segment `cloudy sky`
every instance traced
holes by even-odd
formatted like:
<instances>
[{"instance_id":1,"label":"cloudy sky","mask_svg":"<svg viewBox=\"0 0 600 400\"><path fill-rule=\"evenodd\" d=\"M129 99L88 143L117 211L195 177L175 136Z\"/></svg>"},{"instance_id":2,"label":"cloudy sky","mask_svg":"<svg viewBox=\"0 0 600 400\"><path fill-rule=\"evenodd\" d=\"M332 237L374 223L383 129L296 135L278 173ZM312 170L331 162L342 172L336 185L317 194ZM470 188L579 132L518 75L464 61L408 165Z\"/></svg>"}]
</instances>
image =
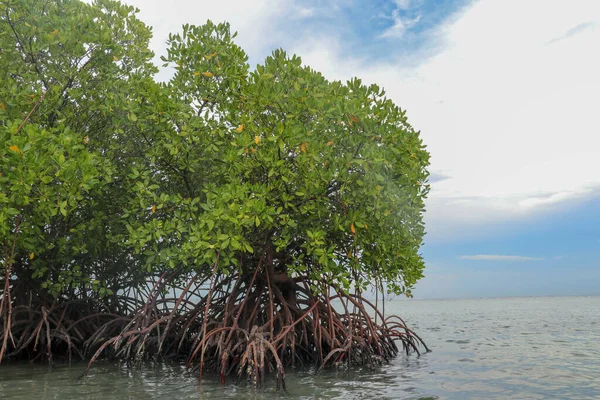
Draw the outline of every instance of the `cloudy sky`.
<instances>
[{"instance_id":1,"label":"cloudy sky","mask_svg":"<svg viewBox=\"0 0 600 400\"><path fill-rule=\"evenodd\" d=\"M140 17L154 29L153 50L162 55L168 33L178 31L183 23L201 24L207 20L228 21L239 34L238 43L248 52L252 66L262 61L273 49L281 47L302 57L305 62L331 79L347 79L354 76L381 85L395 102L405 109L413 126L420 131L432 155L431 180L432 188L426 211L427 234L423 251L427 263L426 276L416 287L416 298L454 298L461 297L600 294L600 0L214 0L126 0L140 9Z\"/></svg>"}]
</instances>

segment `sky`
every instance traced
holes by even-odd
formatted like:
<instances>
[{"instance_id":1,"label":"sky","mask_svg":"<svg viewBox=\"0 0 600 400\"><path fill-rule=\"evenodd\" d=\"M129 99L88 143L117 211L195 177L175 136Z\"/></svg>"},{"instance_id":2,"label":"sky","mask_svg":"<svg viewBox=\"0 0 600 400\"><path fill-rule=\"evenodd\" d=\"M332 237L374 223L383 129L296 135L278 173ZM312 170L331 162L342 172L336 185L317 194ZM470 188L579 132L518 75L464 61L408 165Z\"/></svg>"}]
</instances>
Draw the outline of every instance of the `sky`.
<instances>
[{"instance_id":1,"label":"sky","mask_svg":"<svg viewBox=\"0 0 600 400\"><path fill-rule=\"evenodd\" d=\"M251 66L261 63L276 47L301 56L304 62L331 79L346 80L355 76L385 88L389 98L406 110L410 122L420 133L431 154L431 191L425 207L427 233L422 251L426 264L425 277L415 286L415 298L451 298L570 295L600 295L600 119L596 116L600 107L600 1L592 0L227 0L212 1L200 0L125 0L140 9L140 18L153 28L154 36L151 46L158 56L165 53L167 34L180 31L182 23L201 25L209 18L214 22L228 21L239 34L236 41L248 53Z\"/></svg>"}]
</instances>

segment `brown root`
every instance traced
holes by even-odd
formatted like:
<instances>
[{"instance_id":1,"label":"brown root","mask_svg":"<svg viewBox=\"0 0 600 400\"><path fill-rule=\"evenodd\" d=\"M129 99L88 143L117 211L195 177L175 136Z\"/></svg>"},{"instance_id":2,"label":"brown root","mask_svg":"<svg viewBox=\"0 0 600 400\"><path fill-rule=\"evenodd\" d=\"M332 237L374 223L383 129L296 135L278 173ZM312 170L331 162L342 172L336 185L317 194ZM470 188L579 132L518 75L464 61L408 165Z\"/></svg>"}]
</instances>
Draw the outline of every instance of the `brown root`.
<instances>
[{"instance_id":1,"label":"brown root","mask_svg":"<svg viewBox=\"0 0 600 400\"><path fill-rule=\"evenodd\" d=\"M4 357L53 360L53 355L70 361L73 356L89 360L84 376L97 359L117 359L132 363L140 361L172 359L186 362L188 367L202 376L207 373L216 374L223 384L228 376L237 375L238 380L246 379L256 386L262 386L267 373L275 373L278 387L285 387L285 368L299 366L333 367L376 366L388 362L401 351L419 353L421 347L429 351L424 342L397 316L384 316L377 306L359 294L350 294L318 282L311 282L330 288L317 295L311 289L307 279L292 279L276 275L261 263L251 273L226 276L216 271L209 277L190 276L184 286L177 286L182 277L174 272L163 274L147 284L135 296L119 294L120 312L108 309L95 301L70 301L49 303L39 298L20 296L9 298L2 292L3 307L0 331L0 343L4 343ZM9 293L26 293L14 282L8 284Z\"/></svg>"},{"instance_id":2,"label":"brown root","mask_svg":"<svg viewBox=\"0 0 600 400\"><path fill-rule=\"evenodd\" d=\"M291 302L282 289L279 280L260 265L251 276L227 276L216 273L209 279L197 283L194 277L176 298L160 299L161 287L169 283L163 276L161 285L152 291L145 305L135 314L122 332L106 341L97 349L88 366L105 351L114 357L135 361L142 358L155 360L170 357L186 361L189 368L198 371L200 378L207 372L216 374L222 382L234 372L239 379L246 377L254 386L261 386L267 373L275 372L278 386L285 385L285 368L292 366L317 366L321 368L335 366L376 366L389 361L401 351L397 345L398 340L407 354L411 351L419 352L419 347L429 350L423 341L398 317L385 317L374 304L360 296L336 290L334 296L313 294L306 281L294 285L295 299Z\"/></svg>"}]
</instances>

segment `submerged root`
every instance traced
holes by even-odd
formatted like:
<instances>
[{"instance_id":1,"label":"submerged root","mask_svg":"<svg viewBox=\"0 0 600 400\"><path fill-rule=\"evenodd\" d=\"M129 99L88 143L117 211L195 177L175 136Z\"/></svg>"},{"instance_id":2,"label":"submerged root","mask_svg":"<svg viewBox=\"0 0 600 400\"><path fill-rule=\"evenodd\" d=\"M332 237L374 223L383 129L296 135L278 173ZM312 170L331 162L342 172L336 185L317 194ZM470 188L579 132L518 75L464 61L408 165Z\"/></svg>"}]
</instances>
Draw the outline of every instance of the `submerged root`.
<instances>
[{"instance_id":1,"label":"submerged root","mask_svg":"<svg viewBox=\"0 0 600 400\"><path fill-rule=\"evenodd\" d=\"M94 302L74 301L48 304L40 300L25 302L23 298L11 299L12 311L8 327L5 305L0 330L0 344L5 342L4 357L53 360L53 354L70 360L72 356L89 360L84 376L96 359L116 359L134 363L139 361L172 359L186 362L188 367L202 378L205 373L216 374L223 384L228 376L236 375L238 380L246 379L256 386L262 386L267 373L275 373L278 387L285 387L285 368L298 366L335 367L367 366L372 367L388 362L401 351L420 353L421 348L429 351L424 342L397 316L385 317L373 303L358 294L349 294L331 287L320 295L315 295L306 280L279 279L269 269L259 266L251 274L227 276L216 273L210 278L191 277L184 286L176 285L177 274L164 274L146 286L143 303L137 297L120 296L123 312L110 311Z\"/></svg>"},{"instance_id":2,"label":"submerged root","mask_svg":"<svg viewBox=\"0 0 600 400\"><path fill-rule=\"evenodd\" d=\"M21 296L10 297L5 292L1 295L6 304L10 304L10 315L6 309L0 311L2 318L0 322L0 363L5 359L16 358L32 360L43 359L53 363L53 355L70 362L73 358L86 359L85 350L88 344L95 339L104 342L106 338L118 334L125 326L126 318L99 308L94 302L78 300L61 302L49 302L42 299L31 297L24 300ZM18 288L12 292L18 293Z\"/></svg>"},{"instance_id":3,"label":"submerged root","mask_svg":"<svg viewBox=\"0 0 600 400\"><path fill-rule=\"evenodd\" d=\"M290 289L290 279L285 284L273 278L273 274L259 266L252 276L224 276L216 274L210 281L197 282L194 278L180 292L180 296L161 300L159 294L168 282L164 277L152 292L145 305L136 312L122 332L106 341L97 349L88 366L103 353L130 361L171 357L186 361L189 368L198 372L201 379L205 372L215 373L223 383L228 375L237 374L238 380L246 377L254 386L261 386L267 373L275 372L278 386L285 385L285 368L292 366L317 366L321 368L335 366L376 366L389 361L401 351L419 353L421 347L429 351L424 342L397 316L385 318L375 305L362 297L335 290L335 295L314 295L307 284L301 280Z\"/></svg>"},{"instance_id":4,"label":"submerged root","mask_svg":"<svg viewBox=\"0 0 600 400\"><path fill-rule=\"evenodd\" d=\"M0 291L0 362L9 359L45 360L51 363L57 360L70 362L73 358L81 360L88 359L90 351L94 351L108 339L117 335L124 330L131 319L127 314L137 308L136 299L123 296L114 296L111 300L83 295L71 300L53 298L27 280L12 280L5 276L1 284L4 289ZM120 307L109 307L108 303L118 303Z\"/></svg>"}]
</instances>

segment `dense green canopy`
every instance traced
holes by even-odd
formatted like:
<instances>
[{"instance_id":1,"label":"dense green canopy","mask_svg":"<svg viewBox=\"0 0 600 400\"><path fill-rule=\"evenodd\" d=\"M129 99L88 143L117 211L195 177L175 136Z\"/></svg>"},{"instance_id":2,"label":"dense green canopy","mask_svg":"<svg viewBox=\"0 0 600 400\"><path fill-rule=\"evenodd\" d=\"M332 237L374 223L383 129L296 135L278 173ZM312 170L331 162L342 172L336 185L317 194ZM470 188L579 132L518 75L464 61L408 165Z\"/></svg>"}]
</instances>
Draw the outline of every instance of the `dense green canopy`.
<instances>
[{"instance_id":1,"label":"dense green canopy","mask_svg":"<svg viewBox=\"0 0 600 400\"><path fill-rule=\"evenodd\" d=\"M125 147L134 148L136 137L127 133L135 128L126 119L147 85L154 85L152 75L157 69L150 64L152 53L147 49L151 31L136 19L133 9L111 1L98 1L93 6L74 0L54 1L10 0L0 3L0 181L0 241L5 249L0 257L4 268L12 265L18 278L39 280L52 294L71 293L80 289L106 290L107 284L116 285L124 270L134 271L139 260L118 240L121 209L132 187L121 178L122 167L130 164L134 154L125 152Z\"/></svg>"},{"instance_id":2,"label":"dense green canopy","mask_svg":"<svg viewBox=\"0 0 600 400\"><path fill-rule=\"evenodd\" d=\"M0 147L0 241L3 245L2 266L20 278L38 281L54 295L66 296L92 290L104 295L142 283L144 276L174 269L184 276L191 271L210 276L215 265L223 272L252 271L262 260L290 277L305 276L317 292L330 284L347 288L385 284L390 291L410 294L410 289L422 275L424 263L418 251L425 233L422 218L429 156L417 132L408 124L405 112L384 95L383 89L354 79L346 83L332 82L302 64L301 59L278 50L251 71L245 53L236 44L227 24L182 27L184 31L170 37L165 63L176 70L169 82L156 83L148 42L151 31L136 18L134 9L109 0L86 4L77 0L6 0L0 6Z\"/></svg>"}]
</instances>

